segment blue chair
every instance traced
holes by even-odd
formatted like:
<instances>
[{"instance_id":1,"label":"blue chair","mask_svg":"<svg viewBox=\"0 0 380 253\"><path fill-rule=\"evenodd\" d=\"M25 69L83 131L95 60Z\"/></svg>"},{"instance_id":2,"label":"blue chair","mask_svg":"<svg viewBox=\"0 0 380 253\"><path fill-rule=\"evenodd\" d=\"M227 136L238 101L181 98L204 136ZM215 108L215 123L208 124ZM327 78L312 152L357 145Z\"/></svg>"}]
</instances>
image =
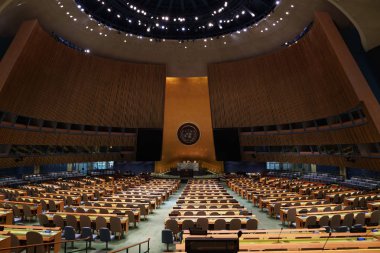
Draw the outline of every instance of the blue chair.
<instances>
[{"instance_id":1,"label":"blue chair","mask_svg":"<svg viewBox=\"0 0 380 253\"><path fill-rule=\"evenodd\" d=\"M166 243L167 245L167 251L169 251L169 244L173 244L174 242L173 236L173 232L169 229L165 229L163 230L162 231L162 243Z\"/></svg>"},{"instance_id":2,"label":"blue chair","mask_svg":"<svg viewBox=\"0 0 380 253\"><path fill-rule=\"evenodd\" d=\"M100 239L101 241L106 243L106 247L105 250L109 250L108 246L108 242L113 240L115 239L115 235L111 235L111 234L108 228L104 227L102 228L100 228L99 233Z\"/></svg>"},{"instance_id":3,"label":"blue chair","mask_svg":"<svg viewBox=\"0 0 380 253\"><path fill-rule=\"evenodd\" d=\"M75 240L80 238L81 236L80 234L76 234L74 228L71 226L66 226L64 229L64 236L65 240ZM71 248L74 249L74 242L71 242ZM66 244L67 244L65 241L65 253L66 251Z\"/></svg>"},{"instance_id":4,"label":"blue chair","mask_svg":"<svg viewBox=\"0 0 380 253\"><path fill-rule=\"evenodd\" d=\"M90 238L87 240L89 243L89 248L87 249L94 250L96 249L91 247L91 242L95 240L97 237L97 235L92 233L92 229L89 227L82 227L81 230L81 238Z\"/></svg>"}]
</instances>

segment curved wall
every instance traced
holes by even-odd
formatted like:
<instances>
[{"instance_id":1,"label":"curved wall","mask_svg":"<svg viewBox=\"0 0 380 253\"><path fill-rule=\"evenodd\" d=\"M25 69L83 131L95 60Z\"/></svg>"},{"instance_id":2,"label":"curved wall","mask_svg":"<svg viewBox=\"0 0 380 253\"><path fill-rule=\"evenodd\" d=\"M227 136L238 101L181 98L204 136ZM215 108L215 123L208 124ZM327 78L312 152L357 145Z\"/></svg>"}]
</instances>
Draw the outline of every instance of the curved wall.
<instances>
[{"instance_id":1,"label":"curved wall","mask_svg":"<svg viewBox=\"0 0 380 253\"><path fill-rule=\"evenodd\" d=\"M164 64L137 64L108 59L80 53L56 41L40 27L37 21L28 21L23 24L3 59L0 66L0 109L6 111L37 118L54 121L83 124L118 127L143 128L163 128L163 107L166 69Z\"/></svg>"},{"instance_id":2,"label":"curved wall","mask_svg":"<svg viewBox=\"0 0 380 253\"><path fill-rule=\"evenodd\" d=\"M213 123L214 128L233 127L243 127L290 123L295 122L311 120L341 113L359 105L359 100L351 86L350 82L331 45L324 30L317 20L310 31L299 43L269 55L239 61L219 63L209 65L209 82Z\"/></svg>"}]
</instances>

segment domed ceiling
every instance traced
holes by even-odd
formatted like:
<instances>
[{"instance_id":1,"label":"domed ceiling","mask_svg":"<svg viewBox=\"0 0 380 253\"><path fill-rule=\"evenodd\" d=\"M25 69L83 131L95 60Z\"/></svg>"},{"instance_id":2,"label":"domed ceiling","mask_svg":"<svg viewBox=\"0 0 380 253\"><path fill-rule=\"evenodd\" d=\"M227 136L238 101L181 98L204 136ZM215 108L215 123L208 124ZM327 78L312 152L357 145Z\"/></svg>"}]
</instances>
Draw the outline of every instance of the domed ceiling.
<instances>
[{"instance_id":1,"label":"domed ceiling","mask_svg":"<svg viewBox=\"0 0 380 253\"><path fill-rule=\"evenodd\" d=\"M75 0L81 10L90 15L96 20L108 26L123 32L141 36L159 39L191 40L202 38L214 37L238 31L251 25L257 22L269 14L281 1L269 0L230 0L226 1L214 0L163 0L155 1L143 0Z\"/></svg>"},{"instance_id":2,"label":"domed ceiling","mask_svg":"<svg viewBox=\"0 0 380 253\"><path fill-rule=\"evenodd\" d=\"M226 1L210 0L78 0L0 0L0 36L13 36L23 21L37 18L44 29L59 36L92 54L120 60L166 64L167 68L167 76L185 77L196 76L207 76L207 67L208 63L236 60L266 54L282 48L286 43L293 40L313 21L314 11L328 11L340 28L349 24L362 24L356 21L362 17L366 20L378 20L374 5L379 6L380 1L360 0L282 0L278 1L260 0L232 0ZM380 32L376 32L380 22L365 22L366 26L357 27L362 37L372 47L379 44ZM199 27L208 25L208 21L213 19L213 25L201 31ZM156 21L161 27L166 25L168 29L153 28L152 23L156 27ZM186 24L187 31L176 31L177 27L182 27ZM354 9L356 14L350 17L349 22L347 18ZM221 30L217 24L220 19L223 24ZM129 27L129 18L136 25ZM123 23L115 23L119 19L124 19ZM148 33L148 20L151 28ZM224 6L227 1L227 7L221 10ZM178 17L185 21L178 21ZM124 23L128 18L128 24Z\"/></svg>"}]
</instances>

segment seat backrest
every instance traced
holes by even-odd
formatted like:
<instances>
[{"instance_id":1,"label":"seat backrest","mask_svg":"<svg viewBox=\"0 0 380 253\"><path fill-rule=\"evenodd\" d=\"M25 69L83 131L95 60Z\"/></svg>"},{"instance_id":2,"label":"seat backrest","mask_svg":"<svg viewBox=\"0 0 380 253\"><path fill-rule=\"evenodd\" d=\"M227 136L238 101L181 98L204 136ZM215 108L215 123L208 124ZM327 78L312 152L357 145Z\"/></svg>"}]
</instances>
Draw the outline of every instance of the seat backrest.
<instances>
[{"instance_id":1,"label":"seat backrest","mask_svg":"<svg viewBox=\"0 0 380 253\"><path fill-rule=\"evenodd\" d=\"M32 217L33 216L29 205L23 205L23 210L24 216L28 217Z\"/></svg>"},{"instance_id":2,"label":"seat backrest","mask_svg":"<svg viewBox=\"0 0 380 253\"><path fill-rule=\"evenodd\" d=\"M11 239L11 247L16 247L20 246L20 242L17 236L11 233L10 235ZM10 251L13 253L18 253L24 250L22 249L14 249Z\"/></svg>"},{"instance_id":3,"label":"seat backrest","mask_svg":"<svg viewBox=\"0 0 380 253\"><path fill-rule=\"evenodd\" d=\"M170 229L174 234L177 234L179 232L179 228L178 223L175 219L170 219L166 221L165 226L166 229Z\"/></svg>"},{"instance_id":4,"label":"seat backrest","mask_svg":"<svg viewBox=\"0 0 380 253\"><path fill-rule=\"evenodd\" d=\"M354 215L353 213L347 213L344 217L342 224L342 226L344 226L351 227L353 223Z\"/></svg>"},{"instance_id":5,"label":"seat backrest","mask_svg":"<svg viewBox=\"0 0 380 253\"><path fill-rule=\"evenodd\" d=\"M225 230L226 228L226 221L223 219L217 219L214 224L214 229L217 230Z\"/></svg>"},{"instance_id":6,"label":"seat backrest","mask_svg":"<svg viewBox=\"0 0 380 253\"><path fill-rule=\"evenodd\" d=\"M57 211L56 205L54 200L49 200L49 211L53 212Z\"/></svg>"},{"instance_id":7,"label":"seat backrest","mask_svg":"<svg viewBox=\"0 0 380 253\"><path fill-rule=\"evenodd\" d=\"M101 228L106 227L107 227L107 222L105 218L101 216L98 216L96 219L96 230L99 231L100 231Z\"/></svg>"},{"instance_id":8,"label":"seat backrest","mask_svg":"<svg viewBox=\"0 0 380 253\"><path fill-rule=\"evenodd\" d=\"M68 214L67 216L66 214L66 222L67 226L70 226L74 228L74 230L77 230L78 229L77 218L73 215Z\"/></svg>"},{"instance_id":9,"label":"seat backrest","mask_svg":"<svg viewBox=\"0 0 380 253\"><path fill-rule=\"evenodd\" d=\"M378 224L380 219L380 210L376 210L371 213L370 223L374 224Z\"/></svg>"},{"instance_id":10,"label":"seat backrest","mask_svg":"<svg viewBox=\"0 0 380 253\"><path fill-rule=\"evenodd\" d=\"M194 228L194 222L191 220L183 220L182 225L182 230L189 230L190 228Z\"/></svg>"},{"instance_id":11,"label":"seat backrest","mask_svg":"<svg viewBox=\"0 0 380 253\"><path fill-rule=\"evenodd\" d=\"M308 228L309 226L313 226L317 224L317 217L313 215L312 216L308 216L306 219L305 224L305 228Z\"/></svg>"},{"instance_id":12,"label":"seat backrest","mask_svg":"<svg viewBox=\"0 0 380 253\"><path fill-rule=\"evenodd\" d=\"M335 228L340 226L341 219L341 215L338 214L334 215L332 218L331 216L330 227L334 229L335 229Z\"/></svg>"},{"instance_id":13,"label":"seat backrest","mask_svg":"<svg viewBox=\"0 0 380 253\"><path fill-rule=\"evenodd\" d=\"M203 230L208 230L208 219L206 218L198 218L196 223L196 227L201 228Z\"/></svg>"},{"instance_id":14,"label":"seat backrest","mask_svg":"<svg viewBox=\"0 0 380 253\"><path fill-rule=\"evenodd\" d=\"M231 219L229 228L231 229L229 230L237 230L241 229L241 220L236 218L232 219Z\"/></svg>"},{"instance_id":15,"label":"seat backrest","mask_svg":"<svg viewBox=\"0 0 380 253\"><path fill-rule=\"evenodd\" d=\"M26 233L26 243L27 245L38 244L42 244L43 242L43 238L41 234L35 231L30 231ZM44 246L38 246L36 247L28 247L27 249L27 253L37 253L44 252Z\"/></svg>"},{"instance_id":16,"label":"seat backrest","mask_svg":"<svg viewBox=\"0 0 380 253\"><path fill-rule=\"evenodd\" d=\"M49 222L48 217L44 214L39 214L38 217L39 224L42 226L48 226Z\"/></svg>"},{"instance_id":17,"label":"seat backrest","mask_svg":"<svg viewBox=\"0 0 380 253\"><path fill-rule=\"evenodd\" d=\"M356 215L354 219L354 221L355 225L359 224L363 226L365 225L365 213L361 212L363 213L360 213L356 214Z\"/></svg>"},{"instance_id":18,"label":"seat backrest","mask_svg":"<svg viewBox=\"0 0 380 253\"><path fill-rule=\"evenodd\" d=\"M191 211L186 211L184 214L184 216L193 216L193 212Z\"/></svg>"},{"instance_id":19,"label":"seat backrest","mask_svg":"<svg viewBox=\"0 0 380 253\"><path fill-rule=\"evenodd\" d=\"M128 210L125 212L128 216L129 222L135 222L135 216L133 212L133 211Z\"/></svg>"},{"instance_id":20,"label":"seat backrest","mask_svg":"<svg viewBox=\"0 0 380 253\"><path fill-rule=\"evenodd\" d=\"M83 227L91 227L91 218L90 220L89 216L85 215L81 215L80 218L80 225L81 229Z\"/></svg>"},{"instance_id":21,"label":"seat backrest","mask_svg":"<svg viewBox=\"0 0 380 253\"><path fill-rule=\"evenodd\" d=\"M77 207L75 211L78 213L85 213L85 212L84 208L80 207L78 207L78 209Z\"/></svg>"},{"instance_id":22,"label":"seat backrest","mask_svg":"<svg viewBox=\"0 0 380 253\"><path fill-rule=\"evenodd\" d=\"M122 228L121 221L119 217L110 217L110 228L112 232L120 232L120 233L122 232Z\"/></svg>"},{"instance_id":23,"label":"seat backrest","mask_svg":"<svg viewBox=\"0 0 380 253\"><path fill-rule=\"evenodd\" d=\"M87 212L88 213L97 213L97 211L96 210L91 208L92 209L88 209Z\"/></svg>"},{"instance_id":24,"label":"seat backrest","mask_svg":"<svg viewBox=\"0 0 380 253\"><path fill-rule=\"evenodd\" d=\"M258 221L255 219L251 219L247 221L246 225L246 229L249 230L256 230L258 226Z\"/></svg>"},{"instance_id":25,"label":"seat backrest","mask_svg":"<svg viewBox=\"0 0 380 253\"><path fill-rule=\"evenodd\" d=\"M198 211L196 215L199 216L205 216L206 214L206 212L204 211Z\"/></svg>"},{"instance_id":26,"label":"seat backrest","mask_svg":"<svg viewBox=\"0 0 380 253\"><path fill-rule=\"evenodd\" d=\"M56 227L60 227L62 230L64 227L64 219L59 215L54 215L53 218L53 222Z\"/></svg>"},{"instance_id":27,"label":"seat backrest","mask_svg":"<svg viewBox=\"0 0 380 253\"><path fill-rule=\"evenodd\" d=\"M64 208L65 212L74 212L73 208L71 207L66 207Z\"/></svg>"},{"instance_id":28,"label":"seat backrest","mask_svg":"<svg viewBox=\"0 0 380 253\"><path fill-rule=\"evenodd\" d=\"M289 208L287 214L287 220L290 222L295 222L296 220L296 208Z\"/></svg>"},{"instance_id":29,"label":"seat backrest","mask_svg":"<svg viewBox=\"0 0 380 253\"><path fill-rule=\"evenodd\" d=\"M320 227L322 227L329 226L329 222L330 220L329 216L325 215L320 218L318 224L319 222Z\"/></svg>"}]
</instances>

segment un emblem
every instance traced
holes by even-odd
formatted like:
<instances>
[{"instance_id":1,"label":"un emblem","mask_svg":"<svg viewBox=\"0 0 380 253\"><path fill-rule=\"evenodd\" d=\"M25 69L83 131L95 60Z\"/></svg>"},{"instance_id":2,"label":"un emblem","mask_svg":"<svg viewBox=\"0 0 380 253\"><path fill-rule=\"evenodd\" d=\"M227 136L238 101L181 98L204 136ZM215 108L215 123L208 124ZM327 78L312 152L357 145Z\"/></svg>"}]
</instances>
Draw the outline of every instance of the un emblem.
<instances>
[{"instance_id":1,"label":"un emblem","mask_svg":"<svg viewBox=\"0 0 380 253\"><path fill-rule=\"evenodd\" d=\"M182 125L181 125L177 132L178 139L184 144L186 145L190 145L194 144L198 141L200 136L200 132L197 126L191 123L186 123Z\"/></svg>"}]
</instances>

